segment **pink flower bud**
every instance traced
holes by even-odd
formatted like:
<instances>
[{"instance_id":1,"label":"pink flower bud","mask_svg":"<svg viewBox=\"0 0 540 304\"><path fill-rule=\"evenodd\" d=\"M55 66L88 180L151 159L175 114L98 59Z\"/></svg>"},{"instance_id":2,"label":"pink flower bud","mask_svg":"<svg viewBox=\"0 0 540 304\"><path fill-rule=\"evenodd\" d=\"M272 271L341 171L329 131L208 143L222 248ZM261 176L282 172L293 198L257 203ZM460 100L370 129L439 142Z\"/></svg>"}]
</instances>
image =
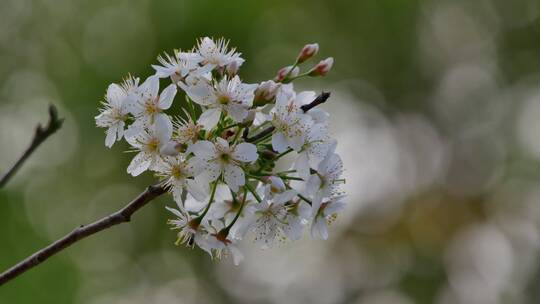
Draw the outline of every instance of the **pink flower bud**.
<instances>
[{"instance_id":1,"label":"pink flower bud","mask_svg":"<svg viewBox=\"0 0 540 304\"><path fill-rule=\"evenodd\" d=\"M302 63L317 54L319 49L319 45L316 43L312 43L314 44L306 44L302 49L298 56L297 61L298 64Z\"/></svg>"},{"instance_id":2,"label":"pink flower bud","mask_svg":"<svg viewBox=\"0 0 540 304\"><path fill-rule=\"evenodd\" d=\"M292 67L294 66L288 66L279 70L276 76L275 80L276 82L280 82L284 80L287 76L290 77L295 77L299 74L299 70L300 71L298 67L295 67L293 70ZM290 71L290 75L289 73Z\"/></svg>"},{"instance_id":3,"label":"pink flower bud","mask_svg":"<svg viewBox=\"0 0 540 304\"><path fill-rule=\"evenodd\" d=\"M309 71L309 76L324 76L329 72L333 65L334 59L333 60L332 56L321 61L316 65Z\"/></svg>"}]
</instances>

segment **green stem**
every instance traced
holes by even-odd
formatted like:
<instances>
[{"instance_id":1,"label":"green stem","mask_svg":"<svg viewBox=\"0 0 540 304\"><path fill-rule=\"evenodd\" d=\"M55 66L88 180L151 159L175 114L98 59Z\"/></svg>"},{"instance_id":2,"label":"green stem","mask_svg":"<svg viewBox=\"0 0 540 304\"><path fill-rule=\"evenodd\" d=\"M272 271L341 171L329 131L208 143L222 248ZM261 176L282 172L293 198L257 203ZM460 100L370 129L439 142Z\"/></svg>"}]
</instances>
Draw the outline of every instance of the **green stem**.
<instances>
[{"instance_id":1,"label":"green stem","mask_svg":"<svg viewBox=\"0 0 540 304\"><path fill-rule=\"evenodd\" d=\"M219 178L214 182L214 183L208 205L206 207L202 214L198 217L196 218L200 221L202 221L202 220L209 210L211 205L213 202Z\"/></svg>"},{"instance_id":2,"label":"green stem","mask_svg":"<svg viewBox=\"0 0 540 304\"><path fill-rule=\"evenodd\" d=\"M293 149L289 148L289 149L277 155L274 159L276 161L280 158L284 156L293 151L294 151Z\"/></svg>"},{"instance_id":3,"label":"green stem","mask_svg":"<svg viewBox=\"0 0 540 304\"><path fill-rule=\"evenodd\" d=\"M244 187L250 192L252 193L255 198L259 203L263 201L262 200L252 187L248 184L250 183L246 183Z\"/></svg>"},{"instance_id":4,"label":"green stem","mask_svg":"<svg viewBox=\"0 0 540 304\"><path fill-rule=\"evenodd\" d=\"M253 142L253 144L256 144L264 142L273 135L271 134L273 133L270 133L264 136L265 137L260 138Z\"/></svg>"},{"instance_id":5,"label":"green stem","mask_svg":"<svg viewBox=\"0 0 540 304\"><path fill-rule=\"evenodd\" d=\"M306 202L310 205L312 205L312 201L308 199L304 196L299 193L297 193L297 195L298 197Z\"/></svg>"},{"instance_id":6,"label":"green stem","mask_svg":"<svg viewBox=\"0 0 540 304\"><path fill-rule=\"evenodd\" d=\"M291 180L304 181L304 179L302 178L297 177L293 177L282 175L278 175L279 178L286 180Z\"/></svg>"},{"instance_id":7,"label":"green stem","mask_svg":"<svg viewBox=\"0 0 540 304\"><path fill-rule=\"evenodd\" d=\"M238 212L233 220L225 229L229 230L235 223L237 221L241 214L245 205L246 200L247 196L247 189L248 188L244 187L244 193L242 202Z\"/></svg>"},{"instance_id":8,"label":"green stem","mask_svg":"<svg viewBox=\"0 0 540 304\"><path fill-rule=\"evenodd\" d=\"M190 115L192 120L195 122L197 121L196 112L195 113L195 108L192 101L189 99L187 95L186 96L186 102L188 106Z\"/></svg>"},{"instance_id":9,"label":"green stem","mask_svg":"<svg viewBox=\"0 0 540 304\"><path fill-rule=\"evenodd\" d=\"M293 71L298 65L298 62L296 61L285 76L282 81L282 83L288 83L293 80L295 79L295 77L291 78L289 78L290 75Z\"/></svg>"},{"instance_id":10,"label":"green stem","mask_svg":"<svg viewBox=\"0 0 540 304\"><path fill-rule=\"evenodd\" d=\"M233 144L237 142L237 141L240 136L241 133L242 135L243 127L238 127L236 132L235 137L234 137L232 142Z\"/></svg>"},{"instance_id":11,"label":"green stem","mask_svg":"<svg viewBox=\"0 0 540 304\"><path fill-rule=\"evenodd\" d=\"M231 128L235 127L241 124L239 123L236 123L223 127L223 131L228 129Z\"/></svg>"},{"instance_id":12,"label":"green stem","mask_svg":"<svg viewBox=\"0 0 540 304\"><path fill-rule=\"evenodd\" d=\"M301 199L308 203L310 205L312 205L312 201L307 198L301 194L299 193L297 193L297 196ZM293 189L287 184L285 184L286 188L289 189Z\"/></svg>"}]
</instances>

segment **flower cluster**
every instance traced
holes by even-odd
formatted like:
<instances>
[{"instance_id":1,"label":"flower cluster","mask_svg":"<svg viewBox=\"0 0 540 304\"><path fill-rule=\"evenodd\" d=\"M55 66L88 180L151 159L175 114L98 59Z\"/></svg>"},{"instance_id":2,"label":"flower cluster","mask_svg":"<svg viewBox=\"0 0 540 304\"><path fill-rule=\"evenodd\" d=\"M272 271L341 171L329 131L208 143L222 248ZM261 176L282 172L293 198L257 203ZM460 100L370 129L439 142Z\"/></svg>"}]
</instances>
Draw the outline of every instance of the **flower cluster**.
<instances>
[{"instance_id":1,"label":"flower cluster","mask_svg":"<svg viewBox=\"0 0 540 304\"><path fill-rule=\"evenodd\" d=\"M127 169L128 174L136 176L146 171L152 171L170 191L177 208L167 208L175 217L168 223L178 231L177 244L197 245L213 257L232 256L236 265L243 258L236 245L240 240L251 237L265 249L280 241L300 239L305 227L311 225L311 236L324 239L328 237L327 226L344 206L344 195L341 189L343 168L342 160L335 152L336 142L328 133L328 113L316 107L330 96L327 92L317 96L313 91L295 92L292 81L304 77L324 76L332 67L333 58L324 59L304 73L300 73L300 65L318 53L318 44L308 44L300 52L294 64L280 70L275 79L253 84L244 83L237 74L244 61L240 54L223 39L215 40L207 37L199 40L195 48L189 51L175 50L172 55L166 54L158 57L159 64L152 66L156 73L141 83L139 78L129 76L120 84L112 84L108 87L100 114L95 118L97 126L106 128L105 146L110 147L124 137L135 154ZM166 113L175 111L173 103L179 94L186 98L178 98L176 116Z\"/></svg>"}]
</instances>

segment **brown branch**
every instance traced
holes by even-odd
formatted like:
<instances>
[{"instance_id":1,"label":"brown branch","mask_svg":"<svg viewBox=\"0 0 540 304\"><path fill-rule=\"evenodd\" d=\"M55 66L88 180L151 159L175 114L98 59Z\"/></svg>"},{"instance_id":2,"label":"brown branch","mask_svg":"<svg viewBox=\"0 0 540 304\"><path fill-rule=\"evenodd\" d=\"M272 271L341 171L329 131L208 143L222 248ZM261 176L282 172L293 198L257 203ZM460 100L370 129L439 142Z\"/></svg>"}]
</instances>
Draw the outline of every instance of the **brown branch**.
<instances>
[{"instance_id":1,"label":"brown branch","mask_svg":"<svg viewBox=\"0 0 540 304\"><path fill-rule=\"evenodd\" d=\"M105 217L86 226L82 225L78 227L68 234L54 242L48 246L38 251L4 272L0 274L0 286L11 280L48 259L50 257L79 241L89 236L115 225L130 221L132 215L141 208L157 197L166 192L166 188L160 185L149 187L137 197L121 209Z\"/></svg>"},{"instance_id":2,"label":"brown branch","mask_svg":"<svg viewBox=\"0 0 540 304\"><path fill-rule=\"evenodd\" d=\"M307 112L313 108L327 101L330 96L330 92L323 92L315 98L311 103L301 106L301 110L302 109L304 113ZM250 138L248 138L246 132L244 135L244 140L247 142L254 142L262 138L263 138L271 133L276 129L272 126L267 128L259 133Z\"/></svg>"},{"instance_id":3,"label":"brown branch","mask_svg":"<svg viewBox=\"0 0 540 304\"><path fill-rule=\"evenodd\" d=\"M301 109L305 112L303 113L307 112L313 108L327 101L330 96L330 93L328 92L323 92L315 98L311 103L301 106Z\"/></svg>"},{"instance_id":4,"label":"brown branch","mask_svg":"<svg viewBox=\"0 0 540 304\"><path fill-rule=\"evenodd\" d=\"M30 145L11 168L7 172L0 180L0 188L3 188L7 183L14 175L22 165L25 161L40 145L43 142L50 136L53 134L62 126L63 120L58 118L57 110L54 105L50 105L48 110L49 114L49 120L46 126L44 127L40 124L38 124L35 130L34 136Z\"/></svg>"}]
</instances>

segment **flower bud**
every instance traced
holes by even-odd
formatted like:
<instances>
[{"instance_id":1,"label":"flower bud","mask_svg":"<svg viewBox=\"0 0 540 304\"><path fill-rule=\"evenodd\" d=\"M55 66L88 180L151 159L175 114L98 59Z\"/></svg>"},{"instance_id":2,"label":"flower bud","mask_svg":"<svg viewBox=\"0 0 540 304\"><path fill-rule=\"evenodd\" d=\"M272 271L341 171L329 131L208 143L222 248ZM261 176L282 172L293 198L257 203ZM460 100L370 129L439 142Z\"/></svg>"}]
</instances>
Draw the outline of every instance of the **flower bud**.
<instances>
[{"instance_id":1,"label":"flower bud","mask_svg":"<svg viewBox=\"0 0 540 304\"><path fill-rule=\"evenodd\" d=\"M255 119L255 118L257 111L254 109L252 109L248 111L248 115L246 117L242 122L244 124L248 125L252 123Z\"/></svg>"},{"instance_id":2,"label":"flower bud","mask_svg":"<svg viewBox=\"0 0 540 304\"><path fill-rule=\"evenodd\" d=\"M233 77L238 73L240 67L240 63L236 60L234 60L226 66L226 71L228 76L232 78Z\"/></svg>"},{"instance_id":3,"label":"flower bud","mask_svg":"<svg viewBox=\"0 0 540 304\"><path fill-rule=\"evenodd\" d=\"M308 74L310 76L324 76L329 72L333 65L334 59L333 60L332 56L321 61L310 70Z\"/></svg>"},{"instance_id":4,"label":"flower bud","mask_svg":"<svg viewBox=\"0 0 540 304\"><path fill-rule=\"evenodd\" d=\"M281 82L287 78L290 77L295 77L299 74L299 70L300 71L298 67L295 67L293 70L293 66L288 66L279 70L276 76L275 81L277 82ZM292 68L292 72L291 70Z\"/></svg>"},{"instance_id":5,"label":"flower bud","mask_svg":"<svg viewBox=\"0 0 540 304\"><path fill-rule=\"evenodd\" d=\"M263 159L272 160L278 155L278 154L270 150L264 150L263 152L262 150L261 156Z\"/></svg>"},{"instance_id":6,"label":"flower bud","mask_svg":"<svg viewBox=\"0 0 540 304\"><path fill-rule=\"evenodd\" d=\"M257 102L262 102L264 103L269 101L275 98L276 93L279 87L279 85L275 82L271 80L269 80L261 83L255 91L255 96L254 100Z\"/></svg>"},{"instance_id":7,"label":"flower bud","mask_svg":"<svg viewBox=\"0 0 540 304\"><path fill-rule=\"evenodd\" d=\"M299 54L297 58L297 64L303 63L305 61L314 56L318 53L319 47L320 46L316 43L312 43L314 44L306 44L302 49Z\"/></svg>"}]
</instances>

